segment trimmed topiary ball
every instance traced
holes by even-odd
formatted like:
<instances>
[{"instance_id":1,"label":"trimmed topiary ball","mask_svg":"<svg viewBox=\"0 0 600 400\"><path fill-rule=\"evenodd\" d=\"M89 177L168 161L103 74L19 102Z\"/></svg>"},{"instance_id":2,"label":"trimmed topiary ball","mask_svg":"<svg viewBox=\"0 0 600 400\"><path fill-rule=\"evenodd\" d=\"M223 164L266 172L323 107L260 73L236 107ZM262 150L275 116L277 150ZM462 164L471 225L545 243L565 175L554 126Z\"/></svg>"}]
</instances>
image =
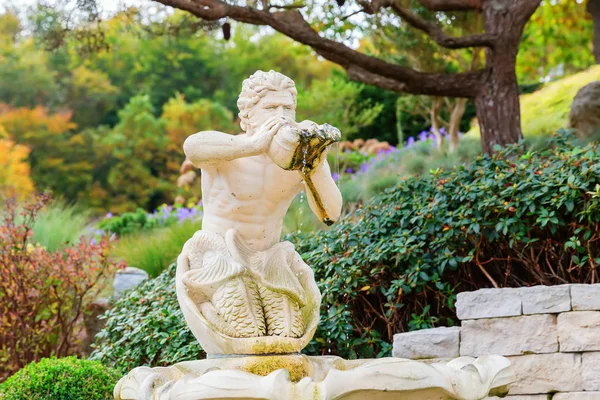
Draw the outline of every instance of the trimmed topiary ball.
<instances>
[{"instance_id":1,"label":"trimmed topiary ball","mask_svg":"<svg viewBox=\"0 0 600 400\"><path fill-rule=\"evenodd\" d=\"M103 366L100 362L81 359L74 357L64 358L46 358L36 363L31 363L7 379L0 387L0 400L106 400L113 399L113 389L120 376L116 371Z\"/></svg>"}]
</instances>

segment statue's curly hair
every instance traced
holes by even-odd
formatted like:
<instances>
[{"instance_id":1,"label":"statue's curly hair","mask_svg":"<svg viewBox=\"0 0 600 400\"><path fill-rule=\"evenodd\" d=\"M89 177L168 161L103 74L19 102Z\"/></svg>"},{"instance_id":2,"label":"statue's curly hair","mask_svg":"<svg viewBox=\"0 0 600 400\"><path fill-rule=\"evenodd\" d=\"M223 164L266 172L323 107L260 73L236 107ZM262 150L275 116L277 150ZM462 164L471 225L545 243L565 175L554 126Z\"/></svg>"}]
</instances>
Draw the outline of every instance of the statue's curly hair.
<instances>
[{"instance_id":1,"label":"statue's curly hair","mask_svg":"<svg viewBox=\"0 0 600 400\"><path fill-rule=\"evenodd\" d=\"M294 81L288 77L280 73L272 70L267 72L259 70L253 74L243 82L242 89L237 104L240 111L238 115L240 119L240 125L243 131L247 131L249 114L253 107L265 96L271 91L289 91L293 98L294 106L296 105L297 92Z\"/></svg>"}]
</instances>

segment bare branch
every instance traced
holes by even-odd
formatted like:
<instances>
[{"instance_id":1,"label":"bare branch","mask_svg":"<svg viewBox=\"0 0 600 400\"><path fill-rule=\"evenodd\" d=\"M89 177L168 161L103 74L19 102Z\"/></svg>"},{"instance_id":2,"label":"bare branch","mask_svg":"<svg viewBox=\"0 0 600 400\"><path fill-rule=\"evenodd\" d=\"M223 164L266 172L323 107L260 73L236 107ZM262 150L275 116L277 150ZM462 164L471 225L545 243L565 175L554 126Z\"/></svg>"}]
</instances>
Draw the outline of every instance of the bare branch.
<instances>
[{"instance_id":1,"label":"bare branch","mask_svg":"<svg viewBox=\"0 0 600 400\"><path fill-rule=\"evenodd\" d=\"M344 21L353 16L363 12L367 12L367 10L363 9L358 10L351 13L342 17L342 18L340 19Z\"/></svg>"},{"instance_id":2,"label":"bare branch","mask_svg":"<svg viewBox=\"0 0 600 400\"><path fill-rule=\"evenodd\" d=\"M294 4L290 5L269 5L269 8L280 9L288 10L293 9L299 9L304 8L307 6L304 4Z\"/></svg>"},{"instance_id":3,"label":"bare branch","mask_svg":"<svg viewBox=\"0 0 600 400\"><path fill-rule=\"evenodd\" d=\"M389 4L393 11L398 15L406 22L415 28L422 31L428 35L440 46L451 49L457 49L473 47L494 47L497 36L493 34L488 33L471 35L462 37L455 37L446 35L435 22L425 20L400 4L397 0L391 0Z\"/></svg>"},{"instance_id":4,"label":"bare branch","mask_svg":"<svg viewBox=\"0 0 600 400\"><path fill-rule=\"evenodd\" d=\"M328 60L338 64L347 70L352 79L395 91L416 94L459 97L473 97L489 72L485 70L455 74L437 73L426 73L391 63L355 50L341 43L320 36L307 22L298 10L289 10L272 13L264 10L231 5L219 0L157 0L160 2L189 12L201 18L213 20L227 17L237 21L258 25L266 25L300 43L310 46L318 54Z\"/></svg>"},{"instance_id":5,"label":"bare branch","mask_svg":"<svg viewBox=\"0 0 600 400\"><path fill-rule=\"evenodd\" d=\"M481 10L483 7L483 0L419 0L422 5L431 11L458 11Z\"/></svg>"}]
</instances>

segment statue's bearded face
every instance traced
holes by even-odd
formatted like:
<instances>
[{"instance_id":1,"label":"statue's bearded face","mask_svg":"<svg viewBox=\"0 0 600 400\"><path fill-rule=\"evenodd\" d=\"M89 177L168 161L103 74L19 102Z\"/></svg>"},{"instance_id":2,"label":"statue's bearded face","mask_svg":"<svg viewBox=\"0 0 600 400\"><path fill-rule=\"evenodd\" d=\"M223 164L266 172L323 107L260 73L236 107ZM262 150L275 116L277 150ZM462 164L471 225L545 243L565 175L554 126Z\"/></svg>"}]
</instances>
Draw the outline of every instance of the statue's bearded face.
<instances>
[{"instance_id":1,"label":"statue's bearded face","mask_svg":"<svg viewBox=\"0 0 600 400\"><path fill-rule=\"evenodd\" d=\"M270 119L275 117L287 120L292 123L295 122L296 115L295 110L295 103L293 95L288 91L269 91L252 109L250 112L248 121L254 129L258 129Z\"/></svg>"}]
</instances>

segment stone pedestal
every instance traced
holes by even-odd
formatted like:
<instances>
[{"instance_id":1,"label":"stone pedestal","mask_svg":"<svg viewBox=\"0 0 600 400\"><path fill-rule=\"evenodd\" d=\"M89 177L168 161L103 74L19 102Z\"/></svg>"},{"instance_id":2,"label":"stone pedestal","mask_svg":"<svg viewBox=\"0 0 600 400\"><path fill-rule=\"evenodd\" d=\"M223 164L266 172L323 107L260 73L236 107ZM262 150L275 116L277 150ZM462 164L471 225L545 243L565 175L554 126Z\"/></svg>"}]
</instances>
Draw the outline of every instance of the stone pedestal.
<instances>
[{"instance_id":1,"label":"stone pedestal","mask_svg":"<svg viewBox=\"0 0 600 400\"><path fill-rule=\"evenodd\" d=\"M508 359L498 356L485 356L478 359L463 356L447 363L428 364L405 359L391 358L349 361L333 356L280 355L276 356L252 356L210 359L186 362L163 368L140 367L133 370L116 385L114 393L116 400L195 400L218 399L311 400L356 400L360 399L387 400L428 400L453 399L476 400L485 398L488 394L503 396L508 392L508 385L514 380Z\"/></svg>"}]
</instances>

